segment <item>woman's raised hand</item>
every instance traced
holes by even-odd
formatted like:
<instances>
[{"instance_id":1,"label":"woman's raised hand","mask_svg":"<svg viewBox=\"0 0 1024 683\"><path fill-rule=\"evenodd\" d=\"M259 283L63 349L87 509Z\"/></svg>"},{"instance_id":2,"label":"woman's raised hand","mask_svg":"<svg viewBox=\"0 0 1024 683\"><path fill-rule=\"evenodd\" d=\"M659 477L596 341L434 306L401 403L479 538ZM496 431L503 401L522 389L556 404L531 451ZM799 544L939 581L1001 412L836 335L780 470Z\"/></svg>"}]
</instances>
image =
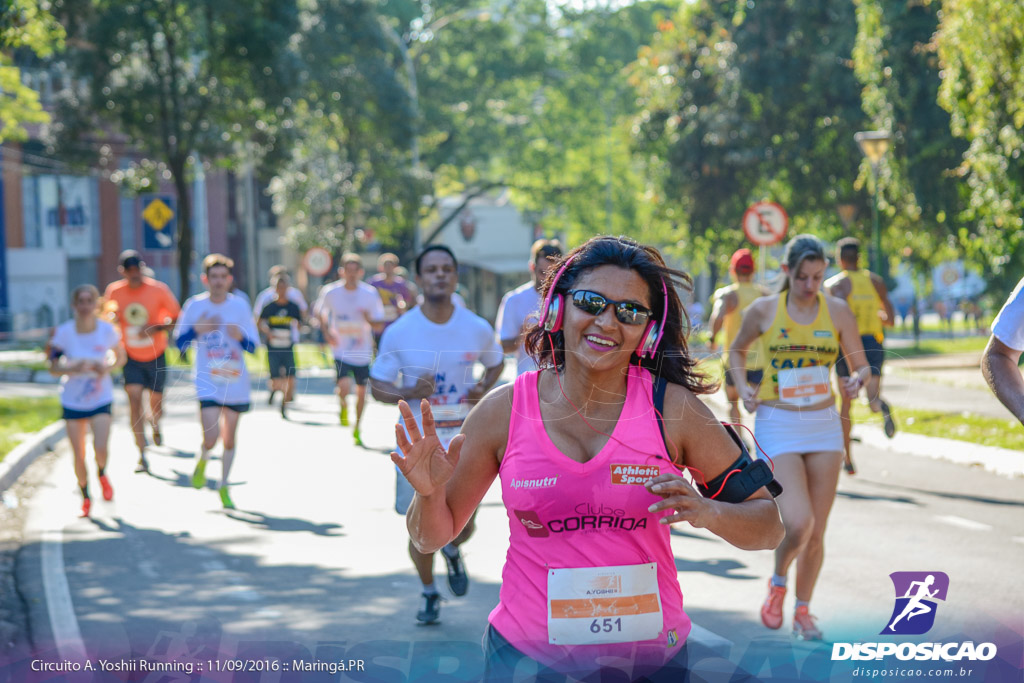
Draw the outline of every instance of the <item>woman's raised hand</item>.
<instances>
[{"instance_id":1,"label":"woman's raised hand","mask_svg":"<svg viewBox=\"0 0 1024 683\"><path fill-rule=\"evenodd\" d=\"M401 424L396 424L396 440L402 455L392 451L391 459L413 487L421 495L426 496L431 495L442 489L451 477L458 462L462 444L465 439L464 435L460 434L454 437L446 451L436 434L434 419L428 400L424 399L420 402L422 433L416 422L410 406L403 400L398 403L405 427L403 431Z\"/></svg>"}]
</instances>

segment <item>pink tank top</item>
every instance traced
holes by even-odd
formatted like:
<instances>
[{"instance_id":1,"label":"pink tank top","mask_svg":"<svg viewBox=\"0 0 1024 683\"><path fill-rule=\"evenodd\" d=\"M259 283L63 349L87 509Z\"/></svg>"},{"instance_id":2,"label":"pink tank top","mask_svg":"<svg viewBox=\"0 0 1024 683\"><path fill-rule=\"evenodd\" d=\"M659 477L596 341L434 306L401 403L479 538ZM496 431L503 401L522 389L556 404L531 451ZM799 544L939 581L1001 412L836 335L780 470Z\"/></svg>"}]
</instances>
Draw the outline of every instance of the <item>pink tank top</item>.
<instances>
[{"instance_id":1,"label":"pink tank top","mask_svg":"<svg viewBox=\"0 0 1024 683\"><path fill-rule=\"evenodd\" d=\"M567 672L606 666L632 671L634 677L663 665L676 654L690 632L670 542L669 526L658 523L664 512L650 513L647 507L661 499L646 490L643 482L663 472L676 472L669 462L653 408L651 375L639 366L629 366L625 404L612 436L598 454L586 463L575 462L558 450L547 434L541 414L537 386L540 372L527 372L516 379L508 442L499 472L510 528L510 544L504 568L499 603L489 616L490 624L517 649L548 667Z\"/></svg>"}]
</instances>

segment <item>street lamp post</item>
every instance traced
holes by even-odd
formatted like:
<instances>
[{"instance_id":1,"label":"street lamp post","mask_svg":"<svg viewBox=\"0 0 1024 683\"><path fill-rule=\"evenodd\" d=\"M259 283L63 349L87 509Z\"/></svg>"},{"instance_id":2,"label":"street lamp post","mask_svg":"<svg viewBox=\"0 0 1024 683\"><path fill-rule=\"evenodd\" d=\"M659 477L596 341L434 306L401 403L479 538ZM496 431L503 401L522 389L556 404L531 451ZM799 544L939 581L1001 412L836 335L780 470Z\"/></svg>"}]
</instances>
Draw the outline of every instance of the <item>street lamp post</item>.
<instances>
[{"instance_id":1,"label":"street lamp post","mask_svg":"<svg viewBox=\"0 0 1024 683\"><path fill-rule=\"evenodd\" d=\"M878 275L885 277L887 273L882 271L882 261L881 242L878 212L878 175L879 163L884 156L891 140L891 135L885 131L864 131L855 133L854 138L864 155L870 162L872 171L873 187L873 199L872 212L873 216L872 253L872 269Z\"/></svg>"}]
</instances>

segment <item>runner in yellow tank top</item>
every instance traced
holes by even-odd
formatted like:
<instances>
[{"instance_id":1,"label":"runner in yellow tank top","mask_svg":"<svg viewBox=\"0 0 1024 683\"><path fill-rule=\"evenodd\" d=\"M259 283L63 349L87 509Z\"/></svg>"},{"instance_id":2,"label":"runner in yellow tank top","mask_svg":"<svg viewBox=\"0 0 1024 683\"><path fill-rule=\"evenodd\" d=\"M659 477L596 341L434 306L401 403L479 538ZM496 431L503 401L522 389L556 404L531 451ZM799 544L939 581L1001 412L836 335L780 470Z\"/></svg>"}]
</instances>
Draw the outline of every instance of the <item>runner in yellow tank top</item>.
<instances>
[{"instance_id":1,"label":"runner in yellow tank top","mask_svg":"<svg viewBox=\"0 0 1024 683\"><path fill-rule=\"evenodd\" d=\"M889 406L880 396L881 370L885 354L882 342L884 338L883 326L891 326L894 319L894 309L889 299L886 287L881 277L858 267L860 241L854 238L844 238L837 243L837 257L844 271L825 282L826 290L833 296L846 300L855 315L871 374L865 385L866 393L872 411L883 415L885 434L891 439L897 430ZM850 416L852 401L842 396L840 413L843 424L845 460L844 466L848 474L855 474L856 470L852 460L850 437L852 423ZM836 365L837 376L841 378L849 376L849 368L844 359L840 358Z\"/></svg>"},{"instance_id":2,"label":"runner in yellow tank top","mask_svg":"<svg viewBox=\"0 0 1024 683\"><path fill-rule=\"evenodd\" d=\"M754 261L749 249L739 249L732 256L730 262L730 273L735 282L718 290L713 295L713 307L710 323L711 328L710 351L716 351L716 338L719 332L725 332L722 344L722 359L725 370L724 379L724 387L729 404L730 419L734 423L739 423L742 417L739 407L740 395L728 370L728 360L729 348L739 331L743 311L756 299L767 294L767 289L752 282L754 271ZM761 344L757 344L748 352L746 362L746 382L755 386L759 385L762 378L761 361L759 350Z\"/></svg>"},{"instance_id":3,"label":"runner in yellow tank top","mask_svg":"<svg viewBox=\"0 0 1024 683\"><path fill-rule=\"evenodd\" d=\"M842 382L842 391L854 398L869 373L853 313L844 301L820 292L828 260L823 242L811 235L797 235L787 245L782 267L785 279L781 293L758 299L745 311L739 332L730 349L729 366L748 411L756 411L755 435L766 454L774 460L776 477L786 492L777 500L787 535L775 552L775 573L770 582L768 599L761 608L762 623L775 630L782 626L787 569L796 561L796 609L793 619L793 633L805 640L820 640L823 635L807 609L823 560L823 540L829 512L834 500L843 451L842 428L829 381L829 370L841 351L851 360L856 373ZM765 376L758 391L741 381L747 350L760 337L765 355Z\"/></svg>"}]
</instances>

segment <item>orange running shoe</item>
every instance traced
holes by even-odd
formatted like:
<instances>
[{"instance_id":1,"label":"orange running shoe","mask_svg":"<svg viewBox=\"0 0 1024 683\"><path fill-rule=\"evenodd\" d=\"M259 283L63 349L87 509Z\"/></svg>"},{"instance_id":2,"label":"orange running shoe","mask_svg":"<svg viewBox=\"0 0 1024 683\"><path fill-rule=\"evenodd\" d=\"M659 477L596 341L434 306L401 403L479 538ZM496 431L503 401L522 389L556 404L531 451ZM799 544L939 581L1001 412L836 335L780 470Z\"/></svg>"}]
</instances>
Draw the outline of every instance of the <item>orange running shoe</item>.
<instances>
[{"instance_id":1,"label":"orange running shoe","mask_svg":"<svg viewBox=\"0 0 1024 683\"><path fill-rule=\"evenodd\" d=\"M773 585L769 581L769 593L767 598L760 611L761 619L765 626L771 629L779 629L783 622L783 602L787 591L786 587Z\"/></svg>"},{"instance_id":2,"label":"orange running shoe","mask_svg":"<svg viewBox=\"0 0 1024 683\"><path fill-rule=\"evenodd\" d=\"M113 497L113 489L106 475L102 475L98 478L101 486L103 499L106 501L111 501Z\"/></svg>"},{"instance_id":3,"label":"orange running shoe","mask_svg":"<svg viewBox=\"0 0 1024 683\"><path fill-rule=\"evenodd\" d=\"M797 639L807 641L821 641L823 638L823 633L816 625L816 617L810 615L806 604L796 608L793 619L793 634Z\"/></svg>"},{"instance_id":4,"label":"orange running shoe","mask_svg":"<svg viewBox=\"0 0 1024 683\"><path fill-rule=\"evenodd\" d=\"M91 504L91 498L84 498L83 501L81 511L81 518L87 518L90 516Z\"/></svg>"}]
</instances>

